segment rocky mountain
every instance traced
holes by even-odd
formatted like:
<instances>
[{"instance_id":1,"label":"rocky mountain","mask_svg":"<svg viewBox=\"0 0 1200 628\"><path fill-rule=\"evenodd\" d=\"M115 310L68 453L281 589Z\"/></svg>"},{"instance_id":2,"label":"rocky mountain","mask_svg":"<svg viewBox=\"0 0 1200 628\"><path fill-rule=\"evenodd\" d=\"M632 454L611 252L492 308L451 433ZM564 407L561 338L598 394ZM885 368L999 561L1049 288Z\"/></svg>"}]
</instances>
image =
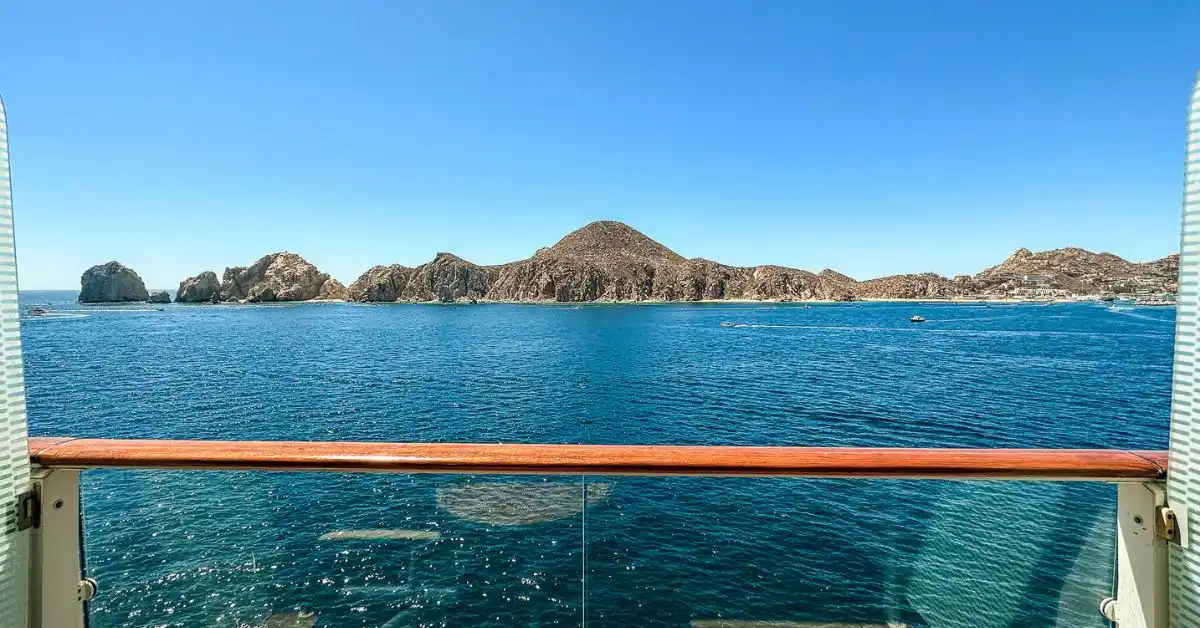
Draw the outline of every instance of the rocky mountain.
<instances>
[{"instance_id":1,"label":"rocky mountain","mask_svg":"<svg viewBox=\"0 0 1200 628\"><path fill-rule=\"evenodd\" d=\"M1026 248L1018 249L1001 263L976 274L972 283L972 292L1001 293L1018 288L1031 286L1064 291L1071 294L1130 293L1141 291L1176 292L1179 256L1175 254L1153 262L1133 263L1110 253L1097 253L1072 247L1034 253Z\"/></svg>"},{"instance_id":2,"label":"rocky mountain","mask_svg":"<svg viewBox=\"0 0 1200 628\"><path fill-rule=\"evenodd\" d=\"M148 295L147 302L152 303L170 303L172 299L168 291L156 291Z\"/></svg>"},{"instance_id":3,"label":"rocky mountain","mask_svg":"<svg viewBox=\"0 0 1200 628\"><path fill-rule=\"evenodd\" d=\"M221 285L215 273L211 271L205 271L196 276L190 277L180 282L176 295L176 302L210 302L219 297Z\"/></svg>"},{"instance_id":4,"label":"rocky mountain","mask_svg":"<svg viewBox=\"0 0 1200 628\"><path fill-rule=\"evenodd\" d=\"M347 288L296 254L283 252L266 255L248 267L227 267L221 280L211 271L181 281L176 297L177 302L347 300L363 302L474 302L478 300L531 302L765 300L937 299L999 297L1033 297L1106 294L1172 294L1176 292L1180 258L1177 254L1147 263L1130 262L1112 254L1069 248L1041 252L1019 249L1002 262L975 275L959 275L952 279L932 273L896 275L860 281L827 268L817 273L777 265L733 266L702 258L686 258L620 221L597 221L572 232L552 246L540 249L530 258L496 266L481 266L444 251L420 266L380 265L367 270ZM81 279L81 302L142 301L151 298L137 274L115 261L88 269ZM153 295L161 302L165 293Z\"/></svg>"},{"instance_id":5,"label":"rocky mountain","mask_svg":"<svg viewBox=\"0 0 1200 628\"><path fill-rule=\"evenodd\" d=\"M145 301L150 297L143 281L135 271L116 261L112 261L105 264L97 265L86 270L81 277L81 289L78 300L82 303L93 303Z\"/></svg>"},{"instance_id":6,"label":"rocky mountain","mask_svg":"<svg viewBox=\"0 0 1200 628\"><path fill-rule=\"evenodd\" d=\"M687 259L625 224L599 220L569 234L552 246L538 250L531 258L499 266L481 267L444 252L429 264L413 269L398 265L372 267L349 287L350 299L364 301L446 301L470 298L503 301L690 301L727 299L788 300L852 298L854 280L828 270L819 276L803 270L777 266L735 267L700 258Z\"/></svg>"},{"instance_id":7,"label":"rocky mountain","mask_svg":"<svg viewBox=\"0 0 1200 628\"><path fill-rule=\"evenodd\" d=\"M688 260L621 222L598 221L570 233L553 246L539 250L529 259L501 266L487 298L496 300L581 302L586 301L640 301L656 299L679 300L668 288L679 267Z\"/></svg>"},{"instance_id":8,"label":"rocky mountain","mask_svg":"<svg viewBox=\"0 0 1200 628\"><path fill-rule=\"evenodd\" d=\"M220 288L220 299L224 301L272 302L277 301L304 301L318 299L346 299L348 290L341 283L322 272L299 255L287 251L266 255L249 267L230 267L225 270Z\"/></svg>"},{"instance_id":9,"label":"rocky mountain","mask_svg":"<svg viewBox=\"0 0 1200 628\"><path fill-rule=\"evenodd\" d=\"M350 286L349 299L359 301L446 301L467 300L583 302L587 301L814 300L966 298L1060 291L1064 294L1094 294L1102 292L1173 292L1178 271L1178 255L1143 264L1130 263L1114 255L1067 248L1035 254L1023 248L1002 263L973 276L963 275L951 279L932 273L887 276L860 282L828 268L816 274L804 270L770 265L740 268L701 258L688 259L623 223L599 220L569 234L552 246L538 250L531 258L498 266L479 266L448 253L440 253L432 262L413 268L397 265L372 267Z\"/></svg>"}]
</instances>

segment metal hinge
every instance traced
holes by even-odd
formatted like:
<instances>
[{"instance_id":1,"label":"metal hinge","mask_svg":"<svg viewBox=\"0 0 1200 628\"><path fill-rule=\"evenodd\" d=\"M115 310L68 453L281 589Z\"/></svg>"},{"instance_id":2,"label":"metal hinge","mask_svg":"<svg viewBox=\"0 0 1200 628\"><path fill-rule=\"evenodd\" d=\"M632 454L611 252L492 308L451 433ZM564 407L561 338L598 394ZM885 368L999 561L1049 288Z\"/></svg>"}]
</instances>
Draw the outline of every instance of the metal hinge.
<instances>
[{"instance_id":1,"label":"metal hinge","mask_svg":"<svg viewBox=\"0 0 1200 628\"><path fill-rule=\"evenodd\" d=\"M1180 544L1181 538L1178 517L1170 507L1166 506L1156 506L1156 512L1155 533L1157 537L1162 538L1170 542Z\"/></svg>"},{"instance_id":2,"label":"metal hinge","mask_svg":"<svg viewBox=\"0 0 1200 628\"><path fill-rule=\"evenodd\" d=\"M28 491L18 495L16 524L19 532L27 529L40 527L40 518L41 512L39 495L34 491Z\"/></svg>"}]
</instances>

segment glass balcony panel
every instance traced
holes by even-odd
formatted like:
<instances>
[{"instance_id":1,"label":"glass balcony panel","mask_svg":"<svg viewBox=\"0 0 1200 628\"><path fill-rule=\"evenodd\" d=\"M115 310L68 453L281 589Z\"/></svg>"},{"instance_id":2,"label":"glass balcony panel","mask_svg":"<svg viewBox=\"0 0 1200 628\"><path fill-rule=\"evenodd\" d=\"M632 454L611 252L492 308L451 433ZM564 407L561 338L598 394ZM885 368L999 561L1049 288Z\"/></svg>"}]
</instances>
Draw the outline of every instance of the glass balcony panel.
<instances>
[{"instance_id":1,"label":"glass balcony panel","mask_svg":"<svg viewBox=\"0 0 1200 628\"><path fill-rule=\"evenodd\" d=\"M91 626L101 628L143 626L238 626L304 628L315 626L568 626L581 624L582 487L578 478L562 477L240 472L90 471L83 475L84 530L89 574L100 582L101 592L91 604Z\"/></svg>"},{"instance_id":2,"label":"glass balcony panel","mask_svg":"<svg viewBox=\"0 0 1200 628\"><path fill-rule=\"evenodd\" d=\"M588 626L689 626L696 628L1001 627L1106 627L1097 609L1101 600L1113 592L1116 487L1102 483L896 480L837 480L625 477L607 479L606 503L588 509L587 612Z\"/></svg>"}]
</instances>

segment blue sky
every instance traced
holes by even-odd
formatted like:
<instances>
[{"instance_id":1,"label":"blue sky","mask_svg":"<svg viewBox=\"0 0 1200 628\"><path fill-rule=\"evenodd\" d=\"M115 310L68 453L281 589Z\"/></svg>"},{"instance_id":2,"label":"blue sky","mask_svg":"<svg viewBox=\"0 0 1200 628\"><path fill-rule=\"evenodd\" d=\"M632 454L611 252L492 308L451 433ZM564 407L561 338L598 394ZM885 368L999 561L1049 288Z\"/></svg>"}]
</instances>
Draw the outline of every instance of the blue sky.
<instances>
[{"instance_id":1,"label":"blue sky","mask_svg":"<svg viewBox=\"0 0 1200 628\"><path fill-rule=\"evenodd\" d=\"M818 270L828 266L860 278L903 272L975 273L1022 246L1037 249L1076 245L1146 261L1178 250L1185 104L1200 58L1200 3L1088 1L722 1L508 0L392 2L8 2L0 7L0 91L8 106L21 287L26 289L75 288L85 267L115 258L135 268L151 287L174 287L183 276L250 262L269 251L294 250L347 284L374 263L420 264L444 249L481 264L518 260L593 219L624 220L681 253L742 265L773 263Z\"/></svg>"}]
</instances>

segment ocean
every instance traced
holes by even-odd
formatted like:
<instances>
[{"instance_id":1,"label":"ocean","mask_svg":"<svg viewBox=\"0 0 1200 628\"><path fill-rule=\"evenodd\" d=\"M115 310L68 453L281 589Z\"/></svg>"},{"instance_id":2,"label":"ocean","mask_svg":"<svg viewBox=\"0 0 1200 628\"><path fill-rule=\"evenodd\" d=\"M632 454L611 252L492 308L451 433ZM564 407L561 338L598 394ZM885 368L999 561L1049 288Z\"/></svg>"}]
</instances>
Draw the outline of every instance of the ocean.
<instances>
[{"instance_id":1,"label":"ocean","mask_svg":"<svg viewBox=\"0 0 1200 628\"><path fill-rule=\"evenodd\" d=\"M408 305L315 304L78 306L73 292L22 292L22 307L49 306L56 314L21 321L31 434L103 437L483 442L962 447L1166 448L1175 309L1101 305L926 304ZM91 605L91 626L423 626L738 626L717 621L852 622L917 626L1105 626L1096 609L1113 585L1115 487L1098 483L603 477L571 478L428 475L88 471L83 477L87 569L102 589ZM356 530L389 530L382 538L357 538Z\"/></svg>"}]
</instances>

